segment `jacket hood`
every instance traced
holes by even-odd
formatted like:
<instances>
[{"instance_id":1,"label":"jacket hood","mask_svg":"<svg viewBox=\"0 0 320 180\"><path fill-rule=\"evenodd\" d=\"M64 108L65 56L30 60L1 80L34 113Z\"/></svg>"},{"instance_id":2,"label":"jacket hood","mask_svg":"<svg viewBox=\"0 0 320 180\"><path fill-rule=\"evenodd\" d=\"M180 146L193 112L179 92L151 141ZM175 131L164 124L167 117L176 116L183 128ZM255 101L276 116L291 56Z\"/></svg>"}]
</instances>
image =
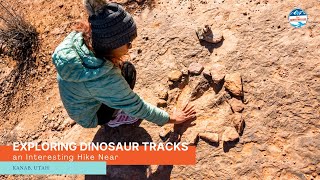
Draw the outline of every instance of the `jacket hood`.
<instances>
[{"instance_id":1,"label":"jacket hood","mask_svg":"<svg viewBox=\"0 0 320 180\"><path fill-rule=\"evenodd\" d=\"M113 63L107 60L100 59L95 57L92 51L89 50L85 44L83 37L81 32L76 32L74 31L67 36L63 41L55 50L52 56L52 60L57 70L58 75L65 81L78 82L82 82L91 80L96 79L104 75L114 67Z\"/></svg>"}]
</instances>

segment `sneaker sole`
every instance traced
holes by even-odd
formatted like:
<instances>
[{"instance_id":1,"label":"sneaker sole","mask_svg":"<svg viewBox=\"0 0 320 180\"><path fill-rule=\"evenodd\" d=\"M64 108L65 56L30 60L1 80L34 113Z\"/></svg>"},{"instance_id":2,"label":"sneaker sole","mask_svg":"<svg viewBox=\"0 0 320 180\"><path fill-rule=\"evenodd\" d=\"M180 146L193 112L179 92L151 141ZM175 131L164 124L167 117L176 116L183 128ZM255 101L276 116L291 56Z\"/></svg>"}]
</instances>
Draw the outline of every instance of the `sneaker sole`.
<instances>
[{"instance_id":1,"label":"sneaker sole","mask_svg":"<svg viewBox=\"0 0 320 180\"><path fill-rule=\"evenodd\" d=\"M117 127L121 125L125 125L126 124L127 125L132 124L138 121L140 119L135 119L134 121L130 121L119 123L109 124L108 122L108 126L111 127Z\"/></svg>"}]
</instances>

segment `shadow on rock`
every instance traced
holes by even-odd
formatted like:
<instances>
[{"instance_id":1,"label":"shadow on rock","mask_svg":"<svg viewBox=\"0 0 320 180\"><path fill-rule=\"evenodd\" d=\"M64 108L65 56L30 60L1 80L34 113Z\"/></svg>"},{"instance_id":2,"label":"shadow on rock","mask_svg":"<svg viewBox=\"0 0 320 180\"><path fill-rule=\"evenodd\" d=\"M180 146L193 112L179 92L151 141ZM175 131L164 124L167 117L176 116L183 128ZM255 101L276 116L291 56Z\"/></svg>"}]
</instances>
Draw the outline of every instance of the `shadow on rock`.
<instances>
[{"instance_id":1,"label":"shadow on rock","mask_svg":"<svg viewBox=\"0 0 320 180\"><path fill-rule=\"evenodd\" d=\"M212 53L213 53L213 50L222 46L223 44L223 40L218 43L210 43L203 40L199 40L200 44L201 45L208 49L209 52Z\"/></svg>"},{"instance_id":2,"label":"shadow on rock","mask_svg":"<svg viewBox=\"0 0 320 180\"><path fill-rule=\"evenodd\" d=\"M224 80L223 80L217 84L213 83L211 83L211 86L216 94L218 94L222 89L224 84Z\"/></svg>"},{"instance_id":3,"label":"shadow on rock","mask_svg":"<svg viewBox=\"0 0 320 180\"><path fill-rule=\"evenodd\" d=\"M235 140L237 141L229 142L223 142L223 150L226 154L227 151L228 153L230 149L235 147L236 145L239 141L239 139Z\"/></svg>"},{"instance_id":4,"label":"shadow on rock","mask_svg":"<svg viewBox=\"0 0 320 180\"><path fill-rule=\"evenodd\" d=\"M92 142L113 142L118 143L133 142L137 142L140 144L143 142L152 142L152 138L145 129L141 127L137 127L136 125L129 125L125 126L121 126L116 128L111 128L106 126L99 129L94 138ZM150 166L144 165L138 165L140 166L134 165L107 165L107 175L86 175L85 178L87 180L111 179L117 179L121 180L132 179L147 179L147 168Z\"/></svg>"},{"instance_id":5,"label":"shadow on rock","mask_svg":"<svg viewBox=\"0 0 320 180\"><path fill-rule=\"evenodd\" d=\"M140 145L143 142L152 142L152 139L148 132L142 127L138 127L141 121L131 125L126 125L115 128L111 128L106 126L102 126L97 132L92 142L110 142L119 143L138 142ZM84 180L106 180L110 179L125 180L137 180L150 179L151 176L153 180L162 177L170 177L171 171L168 171L165 167L162 172L158 172L160 165L154 175L153 174L147 177L147 170L150 168L149 165L107 165L107 175L86 175ZM160 178L163 179L165 178Z\"/></svg>"},{"instance_id":6,"label":"shadow on rock","mask_svg":"<svg viewBox=\"0 0 320 180\"><path fill-rule=\"evenodd\" d=\"M148 180L168 180L170 179L170 175L173 168L173 165L160 165L162 166L158 166L157 170L152 174L149 176Z\"/></svg>"}]
</instances>

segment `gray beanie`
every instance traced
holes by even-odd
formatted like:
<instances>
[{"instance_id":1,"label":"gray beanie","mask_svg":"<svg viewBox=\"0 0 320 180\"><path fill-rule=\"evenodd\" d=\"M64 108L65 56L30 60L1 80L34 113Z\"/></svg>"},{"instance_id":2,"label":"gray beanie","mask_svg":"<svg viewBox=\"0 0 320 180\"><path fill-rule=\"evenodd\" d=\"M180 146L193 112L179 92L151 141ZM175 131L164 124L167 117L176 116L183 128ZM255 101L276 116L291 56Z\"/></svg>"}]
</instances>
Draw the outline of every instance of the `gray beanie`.
<instances>
[{"instance_id":1,"label":"gray beanie","mask_svg":"<svg viewBox=\"0 0 320 180\"><path fill-rule=\"evenodd\" d=\"M89 22L91 26L92 34L92 43L93 49L98 53L102 53L114 49L118 48L122 46L131 42L137 35L137 30L136 25L132 17L129 13L125 11L123 7L115 3L108 3L102 0L83 0L89 14Z\"/></svg>"}]
</instances>

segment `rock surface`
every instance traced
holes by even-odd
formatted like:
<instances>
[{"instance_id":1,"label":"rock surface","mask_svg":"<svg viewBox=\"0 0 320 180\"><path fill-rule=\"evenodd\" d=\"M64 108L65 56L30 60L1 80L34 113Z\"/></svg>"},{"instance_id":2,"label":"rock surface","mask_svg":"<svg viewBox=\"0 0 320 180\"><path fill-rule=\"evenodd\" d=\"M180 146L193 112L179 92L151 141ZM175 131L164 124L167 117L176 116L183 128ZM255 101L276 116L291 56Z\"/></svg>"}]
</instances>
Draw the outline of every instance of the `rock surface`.
<instances>
[{"instance_id":1,"label":"rock surface","mask_svg":"<svg viewBox=\"0 0 320 180\"><path fill-rule=\"evenodd\" d=\"M233 73L231 74L227 74L225 77L225 84L224 84L226 89L230 91L233 95L238 96L243 96L243 92L242 81L240 73Z\"/></svg>"}]
</instances>

